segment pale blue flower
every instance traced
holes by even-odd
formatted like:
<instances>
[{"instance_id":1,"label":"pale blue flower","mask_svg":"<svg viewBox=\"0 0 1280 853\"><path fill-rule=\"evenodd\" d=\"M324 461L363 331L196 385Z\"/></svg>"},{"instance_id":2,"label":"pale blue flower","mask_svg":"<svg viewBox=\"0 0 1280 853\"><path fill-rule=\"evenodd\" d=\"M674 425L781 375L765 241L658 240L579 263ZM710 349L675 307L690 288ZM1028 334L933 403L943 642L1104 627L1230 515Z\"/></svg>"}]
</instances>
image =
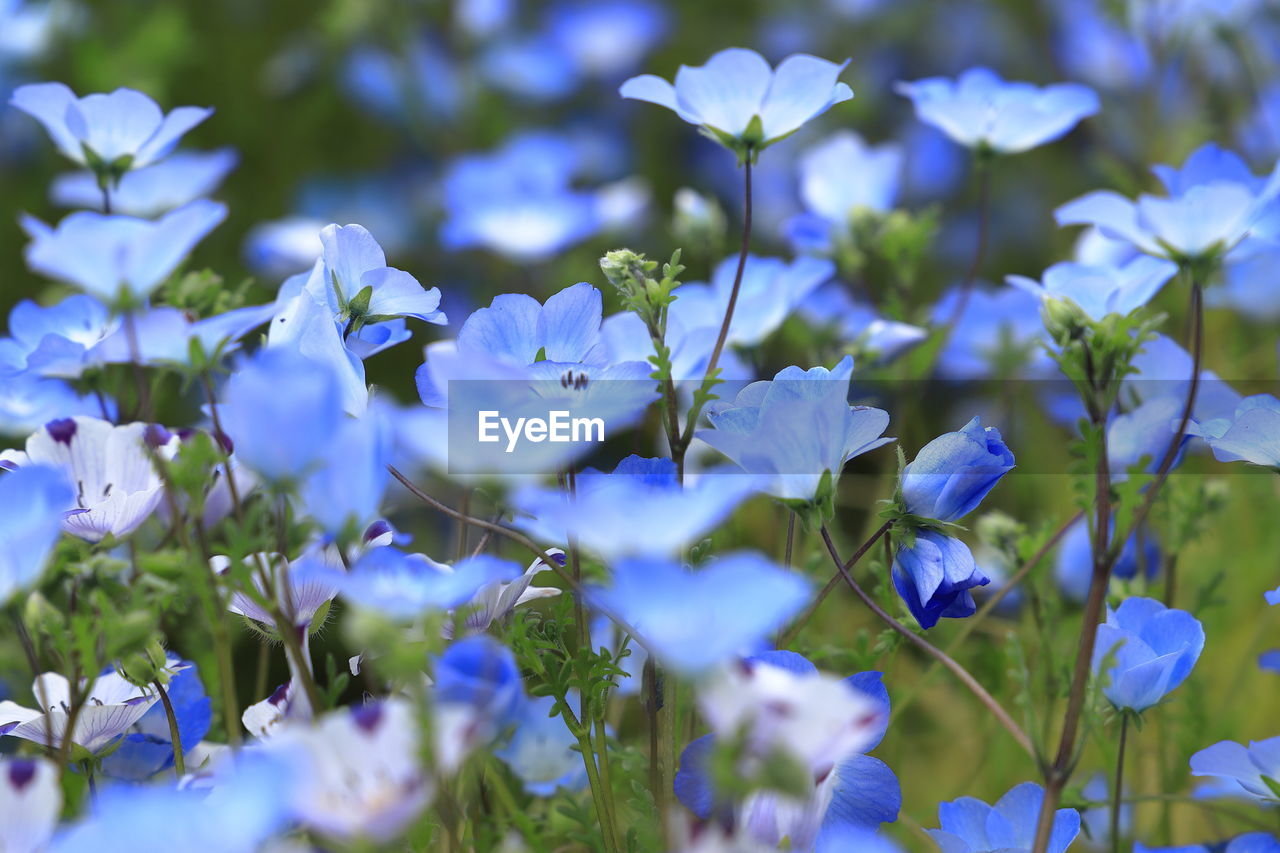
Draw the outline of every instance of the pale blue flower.
<instances>
[{"instance_id":1,"label":"pale blue flower","mask_svg":"<svg viewBox=\"0 0 1280 853\"><path fill-rule=\"evenodd\" d=\"M1182 262L1203 257L1213 257L1230 253L1237 259L1258 245L1259 241L1273 241L1278 230L1276 200L1280 192L1280 165L1269 177L1256 177L1236 155L1209 143L1191 154L1180 171L1163 165L1155 169L1169 195L1163 197L1144 194L1134 201L1108 190L1091 192L1058 208L1055 215L1059 225L1094 225L1110 238L1124 240L1146 254Z\"/></svg>"},{"instance_id":2,"label":"pale blue flower","mask_svg":"<svg viewBox=\"0 0 1280 853\"><path fill-rule=\"evenodd\" d=\"M1157 398L1171 397L1186 401L1192 365L1191 355L1177 343L1165 335L1159 335L1146 342L1130 363L1134 371L1123 379L1121 399L1132 400L1136 406ZM1217 419L1231 420L1244 398L1211 370L1201 369L1192 421L1202 425ZM1170 435L1176 425L1170 424Z\"/></svg>"},{"instance_id":3,"label":"pale blue flower","mask_svg":"<svg viewBox=\"0 0 1280 853\"><path fill-rule=\"evenodd\" d=\"M106 397L101 402L91 394L81 394L66 382L58 379L43 378L31 372L9 373L0 368L0 435L20 437L29 434L50 420L68 416L102 416L104 404L108 416L115 417L115 403Z\"/></svg>"},{"instance_id":4,"label":"pale blue flower","mask_svg":"<svg viewBox=\"0 0 1280 853\"><path fill-rule=\"evenodd\" d=\"M134 315L132 322L136 345L130 341L129 332L118 321L111 324L111 331L86 353L86 364L125 364L135 361L145 364L172 365L186 365L190 363L193 343L198 342L203 353L208 357L227 355L238 350L241 339L270 320L276 311L273 303L256 306L246 306L194 321L181 309L165 306L151 308Z\"/></svg>"},{"instance_id":5,"label":"pale blue flower","mask_svg":"<svg viewBox=\"0 0 1280 853\"><path fill-rule=\"evenodd\" d=\"M845 463L851 458L894 440L882 436L890 418L886 411L865 406L850 406L847 399L854 361L848 355L834 368L815 367L806 371L796 366L783 369L770 381L753 382L741 391L731 404L718 403L708 408L708 419L714 429L697 431L696 436L740 465L747 472L761 476L761 488L781 499L814 501L825 473L837 479Z\"/></svg>"},{"instance_id":6,"label":"pale blue flower","mask_svg":"<svg viewBox=\"0 0 1280 853\"><path fill-rule=\"evenodd\" d=\"M861 213L884 213L892 209L897 201L902 183L904 152L900 145L891 143L875 146L869 145L855 131L844 130L834 133L822 142L805 150L798 159L800 196L806 212L788 221L786 228L788 235L800 250L828 252L846 236L855 217Z\"/></svg>"},{"instance_id":7,"label":"pale blue flower","mask_svg":"<svg viewBox=\"0 0 1280 853\"><path fill-rule=\"evenodd\" d=\"M106 175L117 177L129 169L140 168L158 160L168 154L184 134L210 116L213 109L179 106L166 115L150 97L133 89L121 88L109 94L95 94L79 97L62 83L41 83L22 86L14 91L9 103L41 122L60 151L71 160Z\"/></svg>"},{"instance_id":8,"label":"pale blue flower","mask_svg":"<svg viewBox=\"0 0 1280 853\"><path fill-rule=\"evenodd\" d=\"M656 558L633 558L620 561L612 567L613 583L609 588L592 588L588 600L607 614L618 616L639 632L643 645L665 665L688 676L703 673L741 653L754 651L765 638L790 620L811 599L811 585L804 577L780 568L756 553L741 552L720 556L704 567L690 570L671 560Z\"/></svg>"},{"instance_id":9,"label":"pale blue flower","mask_svg":"<svg viewBox=\"0 0 1280 853\"><path fill-rule=\"evenodd\" d=\"M934 627L940 618L965 618L977 612L972 593L973 588L988 585L989 579L976 565L968 547L960 540L932 530L917 530L913 546L899 545L891 570L894 586L921 627L927 629Z\"/></svg>"},{"instance_id":10,"label":"pale blue flower","mask_svg":"<svg viewBox=\"0 0 1280 853\"><path fill-rule=\"evenodd\" d=\"M937 361L937 372L947 379L966 380L986 378L1005 366L1015 356L1019 358L1024 374L1041 375L1057 370L1041 345L1044 334L1039 299L1019 288L1003 288L993 291L977 287L970 291L962 312L952 327ZM961 296L959 288L950 288L935 305L931 313L932 322L941 325L951 321Z\"/></svg>"},{"instance_id":11,"label":"pale blue flower","mask_svg":"<svg viewBox=\"0 0 1280 853\"><path fill-rule=\"evenodd\" d=\"M11 336L0 339L0 372L29 370L36 375L75 378L81 375L88 360L88 353L120 325L118 318L111 318L108 307L94 297L86 294L74 294L53 305L45 307L30 300L22 300L10 310L8 327Z\"/></svg>"},{"instance_id":12,"label":"pale blue flower","mask_svg":"<svg viewBox=\"0 0 1280 853\"><path fill-rule=\"evenodd\" d=\"M452 566L438 563L421 554L408 554L387 545L368 550L347 573L333 568L315 569L348 601L398 619L412 619L428 613L451 610L467 603L483 588L494 583L513 580L521 574L515 563L484 554L463 560Z\"/></svg>"},{"instance_id":13,"label":"pale blue flower","mask_svg":"<svg viewBox=\"0 0 1280 853\"><path fill-rule=\"evenodd\" d=\"M1188 677L1203 649L1205 639L1202 625L1189 613L1168 608L1159 601L1148 598L1128 598L1116 609L1108 609L1106 622L1098 626L1092 664L1095 674L1104 680L1103 693L1116 708L1143 711L1158 703Z\"/></svg>"},{"instance_id":14,"label":"pale blue flower","mask_svg":"<svg viewBox=\"0 0 1280 853\"><path fill-rule=\"evenodd\" d=\"M515 525L545 542L566 547L571 541L607 561L626 556L655 555L674 556L724 521L738 505L755 491L752 477L721 471L703 472L694 485L682 486L677 480L675 463L668 459L650 459L632 455L620 461L611 474L588 468L577 475L572 495L563 490L532 486L517 491L509 500L516 511Z\"/></svg>"},{"instance_id":15,"label":"pale blue flower","mask_svg":"<svg viewBox=\"0 0 1280 853\"><path fill-rule=\"evenodd\" d=\"M345 419L329 437L324 457L317 467L306 475L299 493L299 500L306 513L319 524L326 533L339 537L344 531L361 530L380 516L379 509L390 476L387 467L391 460L391 424L381 408L375 405L358 417Z\"/></svg>"},{"instance_id":16,"label":"pale blue flower","mask_svg":"<svg viewBox=\"0 0 1280 853\"><path fill-rule=\"evenodd\" d=\"M1081 518L1070 526L1060 542L1055 563L1055 579L1065 598L1082 605L1087 597L1092 575L1092 548L1088 521ZM1113 577L1126 580L1141 576L1149 581L1160 572L1162 561L1162 552L1153 532L1146 528L1130 535L1112 569Z\"/></svg>"},{"instance_id":17,"label":"pale blue flower","mask_svg":"<svg viewBox=\"0 0 1280 853\"><path fill-rule=\"evenodd\" d=\"M609 78L630 71L657 44L667 29L667 12L661 5L645 0L566 0L552 7L547 14L546 30L552 41L572 62L580 73L596 77Z\"/></svg>"},{"instance_id":18,"label":"pale blue flower","mask_svg":"<svg viewBox=\"0 0 1280 853\"><path fill-rule=\"evenodd\" d=\"M829 282L813 291L800 305L799 312L809 323L818 328L834 326L844 343L876 363L891 361L926 338L929 333L922 327L886 318L869 305L857 301L851 296L847 287L840 282Z\"/></svg>"},{"instance_id":19,"label":"pale blue flower","mask_svg":"<svg viewBox=\"0 0 1280 853\"><path fill-rule=\"evenodd\" d=\"M157 163L127 172L110 192L111 208L114 213L140 217L154 217L214 193L240 159L234 149L224 148L208 152L180 151ZM50 198L55 204L73 208L98 209L102 204L102 193L96 176L91 172L74 172L57 177L50 188Z\"/></svg>"},{"instance_id":20,"label":"pale blue flower","mask_svg":"<svg viewBox=\"0 0 1280 853\"><path fill-rule=\"evenodd\" d=\"M323 251L319 235L326 224L324 220L301 216L292 216L284 219L261 223L250 230L245 239L243 250L245 262L256 274L271 280L281 279L310 270Z\"/></svg>"},{"instance_id":21,"label":"pale blue flower","mask_svg":"<svg viewBox=\"0 0 1280 853\"><path fill-rule=\"evenodd\" d=\"M985 68L973 68L964 72L955 80L939 77L897 84L896 90L912 100L919 120L940 129L956 142L969 148L1007 154L1021 152L1055 140L1069 132L1079 121L1096 113L1100 107L1097 95L1085 86L1069 83L1038 87L1028 83L1003 81L995 72Z\"/></svg>"},{"instance_id":22,"label":"pale blue flower","mask_svg":"<svg viewBox=\"0 0 1280 853\"><path fill-rule=\"evenodd\" d=\"M321 462L334 434L345 420L338 384L332 373L323 366L285 348L268 348L258 353L228 380L219 409L221 425L234 445L237 459L269 480L280 482L297 481Z\"/></svg>"},{"instance_id":23,"label":"pale blue flower","mask_svg":"<svg viewBox=\"0 0 1280 853\"><path fill-rule=\"evenodd\" d=\"M1190 760L1191 775L1216 777L1235 783L1252 798L1267 803L1280 802L1280 796L1275 785L1280 779L1280 736L1260 741L1251 741L1247 747L1237 742L1223 741L1195 753Z\"/></svg>"},{"instance_id":24,"label":"pale blue flower","mask_svg":"<svg viewBox=\"0 0 1280 853\"><path fill-rule=\"evenodd\" d=\"M522 781L525 791L536 797L551 797L560 789L576 792L586 787L588 779L578 743L561 715L551 713L558 702L553 696L534 697L524 704L510 741L494 753ZM569 694L570 704L576 708L577 695L575 690Z\"/></svg>"},{"instance_id":25,"label":"pale blue flower","mask_svg":"<svg viewBox=\"0 0 1280 853\"><path fill-rule=\"evenodd\" d=\"M207 200L197 200L154 221L84 211L71 214L52 228L29 218L23 222L32 239L25 254L29 267L36 272L75 286L106 301L113 301L125 297L137 301L144 300L165 281L191 251L226 215L225 205Z\"/></svg>"},{"instance_id":26,"label":"pale blue flower","mask_svg":"<svg viewBox=\"0 0 1280 853\"><path fill-rule=\"evenodd\" d=\"M1149 302L1178 270L1176 264L1161 258L1139 256L1120 266L1088 266L1072 262L1057 263L1046 269L1041 283L1022 276L1007 276L1008 283L1046 299L1066 299L1078 306L1092 319L1099 320L1109 314L1127 315Z\"/></svg>"},{"instance_id":27,"label":"pale blue flower","mask_svg":"<svg viewBox=\"0 0 1280 853\"><path fill-rule=\"evenodd\" d=\"M39 579L61 530L62 513L74 500L72 489L64 473L52 467L40 465L28 465L16 471L0 473L0 602L6 602L15 591L29 587Z\"/></svg>"},{"instance_id":28,"label":"pale blue flower","mask_svg":"<svg viewBox=\"0 0 1280 853\"><path fill-rule=\"evenodd\" d=\"M1189 424L1188 433L1199 436L1209 445L1217 459L1224 462L1241 461L1280 470L1280 400L1268 394L1260 394L1242 399L1232 415Z\"/></svg>"},{"instance_id":29,"label":"pale blue flower","mask_svg":"<svg viewBox=\"0 0 1280 853\"><path fill-rule=\"evenodd\" d=\"M851 88L837 79L849 61L838 64L800 53L788 57L774 69L755 50L732 48L718 52L702 67L681 66L673 84L650 73L627 80L619 90L623 97L652 102L675 111L684 120L705 129L712 137L729 146L759 150L798 130L803 124L827 111L831 106L854 97Z\"/></svg>"},{"instance_id":30,"label":"pale blue flower","mask_svg":"<svg viewBox=\"0 0 1280 853\"><path fill-rule=\"evenodd\" d=\"M758 344L779 327L792 312L818 287L831 279L835 272L835 265L827 260L803 255L789 263L777 258L748 255L739 287L738 298L726 340L727 344L741 346ZM668 310L668 317L684 334L703 337L709 350L716 339L727 309L737 271L738 257L725 258L715 267L710 284L688 283L673 290L675 301Z\"/></svg>"},{"instance_id":31,"label":"pale blue flower","mask_svg":"<svg viewBox=\"0 0 1280 853\"><path fill-rule=\"evenodd\" d=\"M1009 791L993 806L972 797L963 797L951 802L944 802L939 805L940 830L927 830L944 853L1030 853L1033 846L1039 813L1044 797L1043 787L1033 783L1022 783ZM1047 848L1048 853L1064 853L1078 836L1081 823L1079 813L1074 809L1058 809L1055 814L1052 830Z\"/></svg>"}]
</instances>

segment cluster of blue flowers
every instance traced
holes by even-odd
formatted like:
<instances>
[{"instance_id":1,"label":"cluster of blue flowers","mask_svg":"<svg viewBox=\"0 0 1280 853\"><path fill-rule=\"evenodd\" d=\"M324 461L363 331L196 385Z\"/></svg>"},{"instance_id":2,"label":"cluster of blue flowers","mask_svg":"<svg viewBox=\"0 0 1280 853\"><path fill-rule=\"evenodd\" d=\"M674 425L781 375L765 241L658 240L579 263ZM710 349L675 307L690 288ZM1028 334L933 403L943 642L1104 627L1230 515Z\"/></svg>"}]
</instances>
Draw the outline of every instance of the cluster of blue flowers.
<instances>
[{"instance_id":1,"label":"cluster of blue flowers","mask_svg":"<svg viewBox=\"0 0 1280 853\"><path fill-rule=\"evenodd\" d=\"M8 110L34 119L75 170L54 180L49 198L72 211L52 224L23 213L26 269L51 287L14 305L0 350L0 552L0 599L15 628L0 644L7 677L29 667L30 691L0 685L0 851L464 850L749 851L1040 853L1085 849L1279 851L1280 738L1215 742L1200 702L1193 750L1160 749L1157 791L1124 778L1194 691L1215 585L1178 599L1178 560L1224 499L1220 488L1170 478L1186 462L1280 470L1280 398L1239 393L1212 373L1203 307L1249 300L1280 251L1280 166L1258 175L1243 156L1206 141L1178 167L1155 166L1161 195L1097 190L1056 207L1059 226L1087 226L1070 257L996 287L982 283L993 183L1010 158L1057 141L1106 108L1107 80L1033 86L980 67L891 87L977 176L981 199L971 271L926 301L911 285L932 229L900 206L917 188L909 139L873 144L848 128L814 140L814 127L849 123L848 64L795 52L774 65L753 49L726 48L672 76L633 75L672 26L669 12L646 0L554 4L538 16L517 16L504 0L460 3L454 27L477 48L469 64L433 39L412 42L405 57L357 44L342 65L346 88L361 105L394 122L462 120L480 86L548 105L591 87L668 109L704 135L744 191L742 242L720 258L726 211L713 197L682 190L673 229L690 243L665 263L619 248L548 293L475 294L433 285L388 262L421 235L396 222L330 223L313 209L253 231L245 255L274 295L256 300L189 259L235 211L210 197L238 162L235 151L178 148L197 126L218 135L213 108L164 108L134 88L81 95L59 82L15 87ZM436 181L439 249L530 269L603 235L620 242L636 232L651 206L649 183L627 174L626 142L568 129L517 131L487 150L451 156ZM916 782L881 741L907 738L924 712L980 753L989 739L1015 748L996 784L956 785L929 827L896 827ZM1114 53L1110 76L1149 79L1161 51L1198 38L1212 4L1178 3L1139 44L1096 11L1053 3L1066 43ZM1053 501L1018 504L1025 405L1072 448ZM428 334L406 401L370 380L369 359ZM1234 800L1215 824L1137 821L1132 806L1146 799L1189 809ZM998 664L955 651L993 613L1006 619ZM906 715L936 664L962 693ZM0 3L0 60L14 26L52 26L20 2ZM1155 299L1189 303L1186 348L1171 339ZM1031 403L993 400L986 380L1033 380ZM787 171L800 203L769 211L771 169ZM934 435L923 412L940 390L955 429ZM1102 755L1115 776L1078 788L1076 771ZM539 416L573 413L575 434L562 442ZM638 122L671 118L649 105L612 104ZM837 15L873 15L879 3L831 3ZM1250 589L1261 622L1280 594ZM768 229L787 258L752 252ZM992 726L968 728L960 702ZM1217 781L1184 797L1193 776Z\"/></svg>"}]
</instances>

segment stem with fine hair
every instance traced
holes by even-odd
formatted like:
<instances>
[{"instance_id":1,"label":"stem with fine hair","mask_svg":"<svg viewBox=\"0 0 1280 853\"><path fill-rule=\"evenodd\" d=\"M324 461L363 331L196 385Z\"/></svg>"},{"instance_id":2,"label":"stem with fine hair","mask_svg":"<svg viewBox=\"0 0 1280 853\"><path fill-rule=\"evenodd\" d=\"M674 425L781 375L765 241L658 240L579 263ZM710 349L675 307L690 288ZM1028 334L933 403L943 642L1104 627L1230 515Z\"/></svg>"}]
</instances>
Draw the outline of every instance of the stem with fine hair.
<instances>
[{"instance_id":1,"label":"stem with fine hair","mask_svg":"<svg viewBox=\"0 0 1280 853\"><path fill-rule=\"evenodd\" d=\"M923 637L912 631L888 613L855 581L846 568L827 529L824 525L820 531L824 543L843 580L871 611L891 628L948 669L970 690L1033 760L1037 759L1035 747L1029 737L987 690L962 666Z\"/></svg>"},{"instance_id":2,"label":"stem with fine hair","mask_svg":"<svg viewBox=\"0 0 1280 853\"><path fill-rule=\"evenodd\" d=\"M168 694L161 680L157 678L153 683L158 693L164 709L168 724L174 756L174 766L176 777L180 780L185 774L185 756L175 712Z\"/></svg>"},{"instance_id":3,"label":"stem with fine hair","mask_svg":"<svg viewBox=\"0 0 1280 853\"><path fill-rule=\"evenodd\" d=\"M837 565L837 572L815 598L810 606L779 639L777 647L784 650L792 643L826 598L842 582L841 573L852 568L892 526L892 521L887 521L878 528L854 553L847 562Z\"/></svg>"},{"instance_id":4,"label":"stem with fine hair","mask_svg":"<svg viewBox=\"0 0 1280 853\"><path fill-rule=\"evenodd\" d=\"M1121 807L1123 800L1123 785L1125 756L1130 716L1129 711L1122 711L1121 717L1117 759L1112 792L1110 814L1110 844L1112 853L1121 853Z\"/></svg>"}]
</instances>

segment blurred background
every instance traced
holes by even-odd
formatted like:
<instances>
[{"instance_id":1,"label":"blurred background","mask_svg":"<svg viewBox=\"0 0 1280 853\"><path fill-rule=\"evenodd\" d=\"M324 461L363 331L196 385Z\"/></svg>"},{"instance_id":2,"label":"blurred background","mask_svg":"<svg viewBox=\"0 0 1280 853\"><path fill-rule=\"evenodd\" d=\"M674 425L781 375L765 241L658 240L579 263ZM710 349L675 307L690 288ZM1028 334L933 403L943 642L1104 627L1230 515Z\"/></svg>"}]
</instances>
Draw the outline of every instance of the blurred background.
<instances>
[{"instance_id":1,"label":"blurred background","mask_svg":"<svg viewBox=\"0 0 1280 853\"><path fill-rule=\"evenodd\" d=\"M1093 188L1112 188L1128 195L1153 188L1152 163L1177 163L1207 140L1238 151L1258 174L1271 171L1280 147L1280 10L1271 1L952 0L599 0L595 2L352 0L0 1L0 100L21 83L58 79L82 94L129 85L162 104L213 106L217 113L185 138L183 150L222 151L208 168L231 215L199 248L188 268L209 268L256 303L269 301L285 276L310 267L324 223L361 222L382 243L392 264L441 289L450 327L413 326L415 339L369 360L369 377L383 392L411 404L422 344L455 334L463 318L499 293L519 291L542 299L576 281L605 289L606 314L618 308L596 263L605 250L626 246L663 260L683 246L687 281L707 281L716 263L736 251L741 212L740 176L730 155L665 110L617 97L618 83L645 70L667 77L727 46L753 47L774 62L795 51L852 62L843 76L857 96L764 153L757 172L753 252L790 258L786 222L801 209L797 158L834 131L853 128L868 142L902 147L894 207L905 212L897 264L869 244L863 257L841 258L841 280L883 319L923 326L970 263L977 233L977 189L967 153L918 121L892 84L987 65L1009 80L1087 83L1101 95L1102 110L1063 139L992 165L991 230L980 290L941 363L978 362L961 377L928 375L929 360L861 361L857 376L899 389L930 379L907 403L885 404L908 459L926 440L979 414L1003 431L1020 464L987 502L1035 531L1055 531L1076 511L1068 426L1046 406L1037 300L1003 284L1007 273L1038 277L1047 265L1070 257L1076 233L1055 227L1053 208ZM1172 479L1171 498L1150 535L1167 541L1158 570L1176 561L1181 603L1203 619L1210 642L1190 683L1136 737L1132 791L1166 797L1137 807L1143 838L1198 837L1245 829L1229 804L1193 805L1186 757L1208 743L1276 735L1280 676L1257 668L1258 653L1280 643L1280 621L1261 601L1280 576L1275 474L1224 467L1196 452ZM927 666L910 651L892 649L868 615L839 590L803 637L818 664L836 671L883 667L893 700L910 696L877 753L901 778L906 800L897 834L913 849L926 849L917 827L936 826L936 802L966 794L992 799L1037 771L946 675L923 680ZM1064 558L1056 555L1039 567L1014 606L981 625L957 655L1012 706L1028 695L1034 707L1063 688L1076 629L1076 608L1055 580ZM63 292L25 271L20 214L54 222L65 212L49 189L67 167L29 116L0 109L0 314L22 299L55 302ZM1205 365L1245 394L1274 389L1280 313L1279 254L1228 274L1211 289ZM831 364L851 346L843 306L813 305L742 357L761 378L789 364ZM846 553L876 526L876 500L889 497L896 462L888 450L857 461L843 481L838 520ZM787 518L778 507L760 498L715 539L780 552ZM406 505L393 517L428 551L449 534L442 522ZM1155 300L1173 341L1185 339L1187 291L1175 280ZM1082 759L1079 782L1109 763L1110 746L1093 744ZM1197 517L1210 478L1223 484L1217 514ZM1035 640L1010 641L1017 619L1046 628ZM815 576L827 574L814 537L801 547ZM930 635L943 648L964 626L947 620ZM319 652L346 661L340 636L325 634ZM1019 655L1034 659L1035 684L1019 681ZM1038 733L1056 726L1057 713L1027 722ZM860 568L886 581L879 557ZM1 440L18 445L26 432L13 426ZM656 446L620 448L654 455Z\"/></svg>"}]
</instances>

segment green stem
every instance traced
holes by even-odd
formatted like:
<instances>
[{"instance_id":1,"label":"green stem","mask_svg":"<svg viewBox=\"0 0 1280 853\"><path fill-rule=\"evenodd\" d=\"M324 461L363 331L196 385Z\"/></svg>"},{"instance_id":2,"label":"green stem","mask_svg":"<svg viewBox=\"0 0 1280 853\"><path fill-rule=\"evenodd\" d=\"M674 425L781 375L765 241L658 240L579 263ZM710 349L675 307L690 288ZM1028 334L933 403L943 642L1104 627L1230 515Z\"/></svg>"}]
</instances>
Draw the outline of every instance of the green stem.
<instances>
[{"instance_id":1,"label":"green stem","mask_svg":"<svg viewBox=\"0 0 1280 853\"><path fill-rule=\"evenodd\" d=\"M1110 842L1112 853L1122 853L1121 839L1120 822L1123 793L1124 765L1130 715L1126 710L1121 715L1120 730L1116 766L1112 791L1110 817Z\"/></svg>"},{"instance_id":2,"label":"green stem","mask_svg":"<svg viewBox=\"0 0 1280 853\"><path fill-rule=\"evenodd\" d=\"M175 775L180 780L186 775L184 750L177 721L175 712L168 694L160 680L156 679L153 683L158 693L166 714L173 750Z\"/></svg>"}]
</instances>

